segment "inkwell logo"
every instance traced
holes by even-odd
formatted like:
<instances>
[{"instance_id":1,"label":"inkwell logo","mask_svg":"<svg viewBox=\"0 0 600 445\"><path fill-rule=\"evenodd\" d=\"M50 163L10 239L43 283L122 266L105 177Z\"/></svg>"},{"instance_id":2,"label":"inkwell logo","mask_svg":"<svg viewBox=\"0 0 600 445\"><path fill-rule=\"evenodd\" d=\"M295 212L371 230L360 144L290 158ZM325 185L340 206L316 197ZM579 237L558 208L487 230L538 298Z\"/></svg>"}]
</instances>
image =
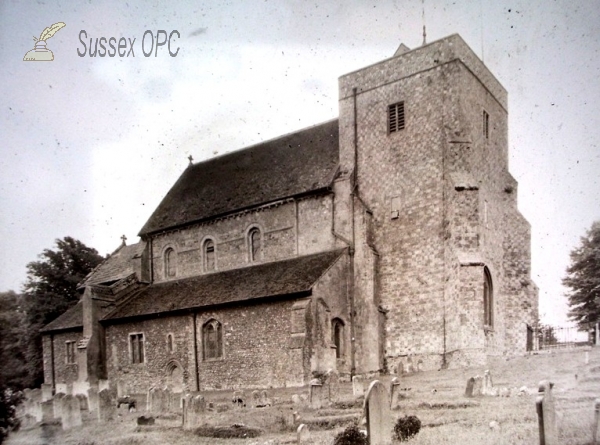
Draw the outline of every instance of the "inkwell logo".
<instances>
[{"instance_id":1,"label":"inkwell logo","mask_svg":"<svg viewBox=\"0 0 600 445\"><path fill-rule=\"evenodd\" d=\"M34 36L33 38L36 43L34 48L26 53L23 59L25 61L53 61L54 59L53 52L46 47L46 41L62 28L66 26L66 24L62 22L58 22L44 29L39 38Z\"/></svg>"}]
</instances>

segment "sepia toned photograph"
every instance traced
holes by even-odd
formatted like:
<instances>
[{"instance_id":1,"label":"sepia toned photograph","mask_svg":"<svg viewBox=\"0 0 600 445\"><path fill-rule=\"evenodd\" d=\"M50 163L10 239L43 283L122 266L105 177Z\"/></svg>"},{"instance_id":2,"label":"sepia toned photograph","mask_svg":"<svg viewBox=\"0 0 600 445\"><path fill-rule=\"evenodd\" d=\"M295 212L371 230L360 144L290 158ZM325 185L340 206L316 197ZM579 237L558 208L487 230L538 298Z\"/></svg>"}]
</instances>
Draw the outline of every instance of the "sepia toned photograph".
<instances>
[{"instance_id":1,"label":"sepia toned photograph","mask_svg":"<svg viewBox=\"0 0 600 445\"><path fill-rule=\"evenodd\" d=\"M277 445L600 444L600 50L600 0L551 1L411 0L301 2L296 0L202 1L7 1L0 2L0 200L0 442L9 445Z\"/></svg>"}]
</instances>

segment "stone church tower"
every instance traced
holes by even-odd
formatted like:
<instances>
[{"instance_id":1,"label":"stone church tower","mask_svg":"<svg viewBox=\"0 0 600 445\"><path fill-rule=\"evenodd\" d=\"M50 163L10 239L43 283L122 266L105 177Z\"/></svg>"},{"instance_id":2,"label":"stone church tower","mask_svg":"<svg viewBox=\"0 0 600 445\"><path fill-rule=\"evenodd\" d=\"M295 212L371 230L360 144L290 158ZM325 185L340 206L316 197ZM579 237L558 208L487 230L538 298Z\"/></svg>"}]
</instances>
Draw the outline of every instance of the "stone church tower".
<instances>
[{"instance_id":1,"label":"stone church tower","mask_svg":"<svg viewBox=\"0 0 600 445\"><path fill-rule=\"evenodd\" d=\"M537 289L530 277L530 227L517 209L517 183L508 170L508 115L506 90L457 34L412 50L402 45L393 57L339 78L339 118L189 166L183 172L140 231L141 242L130 246L122 245L81 284L82 301L41 330L44 335L44 371L46 383L56 388L72 384L73 391L115 382L120 393L143 393L153 386L169 386L174 392L306 385L314 375L334 368L342 377L479 365L489 356L525 353L532 345L532 329L538 317Z\"/></svg>"}]
</instances>

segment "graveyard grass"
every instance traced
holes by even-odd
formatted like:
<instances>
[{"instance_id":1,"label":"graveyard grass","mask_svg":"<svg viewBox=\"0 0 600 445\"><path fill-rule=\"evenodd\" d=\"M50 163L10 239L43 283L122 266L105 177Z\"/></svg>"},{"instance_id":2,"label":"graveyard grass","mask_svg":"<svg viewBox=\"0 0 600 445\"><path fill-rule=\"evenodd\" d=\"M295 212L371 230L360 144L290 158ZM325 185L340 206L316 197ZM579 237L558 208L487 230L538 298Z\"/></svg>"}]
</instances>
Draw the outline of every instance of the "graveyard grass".
<instances>
[{"instance_id":1,"label":"graveyard grass","mask_svg":"<svg viewBox=\"0 0 600 445\"><path fill-rule=\"evenodd\" d=\"M585 352L581 350L508 359L500 358L491 360L486 367L456 370L430 371L399 377L403 390L399 408L392 411L393 423L397 418L407 415L416 415L422 422L422 429L415 437L404 443L416 445L463 444L539 444L537 415L535 405L539 380L547 379L554 383L554 391L559 439L560 444L586 445L592 443L592 429L594 414L594 399L600 396L600 347L589 352L589 364L585 364ZM180 429L181 417L174 414L157 417L156 425L137 427L135 419L146 412L124 413L110 424L100 424L84 416L83 426L64 432L59 424L37 425L12 434L7 441L8 445L37 444L93 445L230 444L289 444L296 443L295 427L272 419L296 409L310 427L310 443L316 445L333 445L334 437L354 418L359 418L361 411L358 404L351 403L351 383L342 383L341 398L344 402L328 408L314 410L290 404L291 395L301 390L289 388L279 392L272 390L272 395L280 400L274 407L210 413L212 424L230 425L234 422L262 428L264 432L260 437L244 439L221 439L197 436L193 432ZM482 374L486 368L490 369L495 387L528 387L533 393L522 396L465 398L464 393L468 378ZM222 402L226 403L232 394L222 395ZM208 394L207 400L218 398L217 394ZM382 381L388 386L390 377L383 377Z\"/></svg>"}]
</instances>

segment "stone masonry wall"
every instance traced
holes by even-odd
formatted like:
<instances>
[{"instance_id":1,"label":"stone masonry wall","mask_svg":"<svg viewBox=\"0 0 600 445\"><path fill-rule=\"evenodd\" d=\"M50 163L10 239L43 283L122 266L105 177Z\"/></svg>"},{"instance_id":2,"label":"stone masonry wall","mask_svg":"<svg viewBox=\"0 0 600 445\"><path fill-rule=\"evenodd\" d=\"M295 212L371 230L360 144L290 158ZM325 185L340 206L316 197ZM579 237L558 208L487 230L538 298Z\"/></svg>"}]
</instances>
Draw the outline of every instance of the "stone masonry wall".
<instances>
[{"instance_id":1,"label":"stone masonry wall","mask_svg":"<svg viewBox=\"0 0 600 445\"><path fill-rule=\"evenodd\" d=\"M56 333L52 335L48 334L43 335L43 356L44 378L44 383L49 384L53 383L52 379L53 375L52 364L52 353L54 353L54 383L71 383L77 380L78 376L77 354L78 356L77 343L82 337L82 330L71 331ZM74 363L67 363L67 357L66 342L69 341L75 342L74 349Z\"/></svg>"},{"instance_id":2,"label":"stone masonry wall","mask_svg":"<svg viewBox=\"0 0 600 445\"><path fill-rule=\"evenodd\" d=\"M262 255L258 261L273 261L334 249L334 239L331 233L332 221L332 201L329 195L289 201L247 212L242 212L231 217L166 233L152 238L152 253L153 277L155 282L165 281L164 252L170 247L176 251L177 273L172 279L178 279L206 273L203 257L203 247L205 240L212 239L215 245L216 272L250 265L248 233L252 227L258 227L262 235Z\"/></svg>"}]
</instances>

